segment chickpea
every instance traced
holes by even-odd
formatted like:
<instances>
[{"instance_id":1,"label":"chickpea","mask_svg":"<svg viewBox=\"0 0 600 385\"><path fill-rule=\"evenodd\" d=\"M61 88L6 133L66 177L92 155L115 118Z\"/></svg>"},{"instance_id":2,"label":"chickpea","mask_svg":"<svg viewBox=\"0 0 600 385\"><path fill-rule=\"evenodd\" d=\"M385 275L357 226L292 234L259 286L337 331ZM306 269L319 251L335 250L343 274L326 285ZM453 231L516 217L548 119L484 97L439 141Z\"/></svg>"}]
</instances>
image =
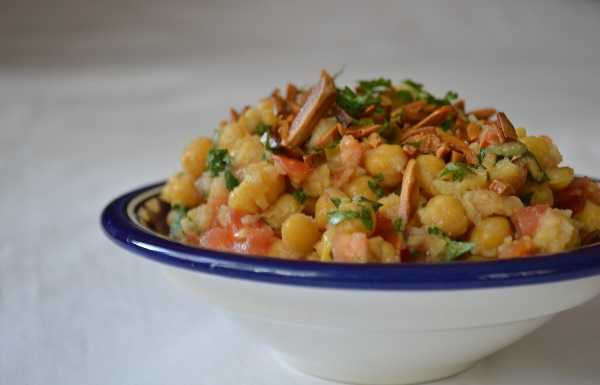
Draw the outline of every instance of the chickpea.
<instances>
[{"instance_id":1,"label":"chickpea","mask_svg":"<svg viewBox=\"0 0 600 385\"><path fill-rule=\"evenodd\" d=\"M276 229L280 229L282 224L289 216L302 210L302 205L290 194L283 194L263 215L263 217L268 224L272 227Z\"/></svg>"},{"instance_id":2,"label":"chickpea","mask_svg":"<svg viewBox=\"0 0 600 385\"><path fill-rule=\"evenodd\" d=\"M384 263L396 263L400 261L398 254L396 250L392 244L386 241L380 236L368 239L368 243L369 253L378 261Z\"/></svg>"},{"instance_id":3,"label":"chickpea","mask_svg":"<svg viewBox=\"0 0 600 385\"><path fill-rule=\"evenodd\" d=\"M313 171L304 182L302 187L308 196L313 197L318 197L322 195L324 191L330 184L330 172L329 168L327 164L323 164Z\"/></svg>"},{"instance_id":4,"label":"chickpea","mask_svg":"<svg viewBox=\"0 0 600 385\"><path fill-rule=\"evenodd\" d=\"M167 183L163 188L161 195L162 199L173 205L180 205L187 208L195 207L201 203L202 195L195 185L195 179L192 175L185 173L181 173L171 177Z\"/></svg>"},{"instance_id":5,"label":"chickpea","mask_svg":"<svg viewBox=\"0 0 600 385\"><path fill-rule=\"evenodd\" d=\"M493 257L497 255L497 250L503 243L505 238L513 235L511 224L507 218L498 216L492 216L484 219L472 229L469 240L475 244L475 248L474 253L485 257Z\"/></svg>"},{"instance_id":6,"label":"chickpea","mask_svg":"<svg viewBox=\"0 0 600 385\"><path fill-rule=\"evenodd\" d=\"M245 128L240 125L236 123L228 123L219 128L219 148L231 149L233 147L237 140L246 136L249 135Z\"/></svg>"},{"instance_id":7,"label":"chickpea","mask_svg":"<svg viewBox=\"0 0 600 385\"><path fill-rule=\"evenodd\" d=\"M600 230L600 206L588 200L586 200L584 208L573 217L580 221L583 225L583 230L587 233L595 231Z\"/></svg>"},{"instance_id":8,"label":"chickpea","mask_svg":"<svg viewBox=\"0 0 600 385\"><path fill-rule=\"evenodd\" d=\"M552 190L557 191L564 189L571 184L574 178L574 170L569 167L561 167L545 170L550 180L548 183L549 186Z\"/></svg>"},{"instance_id":9,"label":"chickpea","mask_svg":"<svg viewBox=\"0 0 600 385\"><path fill-rule=\"evenodd\" d=\"M267 125L274 126L277 122L277 116L275 115L274 106L273 100L271 98L263 99L263 100L257 104L257 109L260 114L262 122Z\"/></svg>"},{"instance_id":10,"label":"chickpea","mask_svg":"<svg viewBox=\"0 0 600 385\"><path fill-rule=\"evenodd\" d=\"M544 169L549 169L557 167L563 159L558 149L550 138L546 136L528 136L526 137L520 138L520 141L526 145L529 150L536 158Z\"/></svg>"},{"instance_id":11,"label":"chickpea","mask_svg":"<svg viewBox=\"0 0 600 385\"><path fill-rule=\"evenodd\" d=\"M554 198L553 193L547 183L538 184L538 183L528 182L523 189L522 196L530 196L529 205L548 204L546 205L552 206L554 203Z\"/></svg>"},{"instance_id":12,"label":"chickpea","mask_svg":"<svg viewBox=\"0 0 600 385\"><path fill-rule=\"evenodd\" d=\"M331 200L332 197L347 198L346 194L339 190L332 188L328 188L325 192L317 201L315 205L315 219L320 230L324 230L327 226L328 222L328 213L335 210L335 206Z\"/></svg>"},{"instance_id":13,"label":"chickpea","mask_svg":"<svg viewBox=\"0 0 600 385\"><path fill-rule=\"evenodd\" d=\"M213 147L212 140L202 137L195 140L187 146L182 155L181 162L183 170L187 173L196 178L198 178L203 172L206 167L206 162L209 150Z\"/></svg>"},{"instance_id":14,"label":"chickpea","mask_svg":"<svg viewBox=\"0 0 600 385\"><path fill-rule=\"evenodd\" d=\"M369 187L369 183L373 178L366 175L361 175L363 176L358 176L352 179L349 183L344 186L344 192L350 197L358 196L362 196L368 199L377 201L378 197L373 190Z\"/></svg>"},{"instance_id":15,"label":"chickpea","mask_svg":"<svg viewBox=\"0 0 600 385\"><path fill-rule=\"evenodd\" d=\"M313 250L313 246L318 242L321 237L316 221L313 218L301 213L296 213L287 218L282 225L281 233L284 244L292 250L305 255L309 253Z\"/></svg>"},{"instance_id":16,"label":"chickpea","mask_svg":"<svg viewBox=\"0 0 600 385\"><path fill-rule=\"evenodd\" d=\"M233 165L237 168L242 168L252 163L260 161L265 148L260 141L259 136L252 135L240 139L236 141L230 153L233 159Z\"/></svg>"},{"instance_id":17,"label":"chickpea","mask_svg":"<svg viewBox=\"0 0 600 385\"><path fill-rule=\"evenodd\" d=\"M369 216L366 215L366 218L357 218L345 220L335 225L336 230L347 233L359 232L368 234L372 233L376 226L376 217L374 212L368 204L361 204L351 201L343 201L337 210L342 211L359 213L361 215L368 213L371 217L369 222Z\"/></svg>"},{"instance_id":18,"label":"chickpea","mask_svg":"<svg viewBox=\"0 0 600 385\"><path fill-rule=\"evenodd\" d=\"M416 158L417 164L419 182L423 192L429 197L436 195L439 193L433 182L445 167L444 161L431 154L423 154L425 155L420 155Z\"/></svg>"},{"instance_id":19,"label":"chickpea","mask_svg":"<svg viewBox=\"0 0 600 385\"><path fill-rule=\"evenodd\" d=\"M491 180L496 179L504 183L512 188L511 194L515 194L522 189L527 179L527 169L515 164L508 159L505 158L497 162L489 171L489 176Z\"/></svg>"},{"instance_id":20,"label":"chickpea","mask_svg":"<svg viewBox=\"0 0 600 385\"><path fill-rule=\"evenodd\" d=\"M268 252L268 256L279 258L294 260L301 259L303 255L295 251L288 247L286 243L279 239L276 239L272 244Z\"/></svg>"},{"instance_id":21,"label":"chickpea","mask_svg":"<svg viewBox=\"0 0 600 385\"><path fill-rule=\"evenodd\" d=\"M274 203L285 188L285 180L277 171L274 166L266 162L260 162L249 165L245 170L245 175L242 181L229 195L228 204L232 209L239 210L254 214L266 209L273 203Z\"/></svg>"},{"instance_id":22,"label":"chickpea","mask_svg":"<svg viewBox=\"0 0 600 385\"><path fill-rule=\"evenodd\" d=\"M469 222L465 211L460 201L453 196L447 195L437 195L431 199L423 209L419 210L419 215L422 223L429 226L436 226L446 233L450 237L454 238L463 235L468 230Z\"/></svg>"},{"instance_id":23,"label":"chickpea","mask_svg":"<svg viewBox=\"0 0 600 385\"><path fill-rule=\"evenodd\" d=\"M365 166L370 175L376 176L380 174L383 175L383 180L381 184L386 187L393 187L399 184L402 179L402 175L407 163L408 159L401 146L394 144L383 144L371 150L370 150L365 153Z\"/></svg>"}]
</instances>

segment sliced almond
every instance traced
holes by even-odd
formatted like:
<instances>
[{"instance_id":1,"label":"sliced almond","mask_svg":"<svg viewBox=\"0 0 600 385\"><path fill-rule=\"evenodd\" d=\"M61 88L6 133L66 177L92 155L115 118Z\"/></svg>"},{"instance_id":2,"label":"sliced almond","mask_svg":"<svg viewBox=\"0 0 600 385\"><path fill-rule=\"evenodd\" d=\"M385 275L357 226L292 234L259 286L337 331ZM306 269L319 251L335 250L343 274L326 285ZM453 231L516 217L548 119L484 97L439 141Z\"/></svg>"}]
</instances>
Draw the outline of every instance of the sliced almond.
<instances>
[{"instance_id":1,"label":"sliced almond","mask_svg":"<svg viewBox=\"0 0 600 385\"><path fill-rule=\"evenodd\" d=\"M297 92L297 88L294 84L290 83L288 83L286 87L286 101L289 103L295 103L296 101Z\"/></svg>"},{"instance_id":2,"label":"sliced almond","mask_svg":"<svg viewBox=\"0 0 600 385\"><path fill-rule=\"evenodd\" d=\"M349 127L349 128L345 130L345 134L354 136L356 138L362 138L367 136L378 131L382 126L378 124L374 124L374 125L358 127Z\"/></svg>"},{"instance_id":3,"label":"sliced almond","mask_svg":"<svg viewBox=\"0 0 600 385\"><path fill-rule=\"evenodd\" d=\"M504 112L497 112L497 125L499 129L499 133L504 137L504 141L514 141L518 140L518 136L514 127Z\"/></svg>"},{"instance_id":4,"label":"sliced almond","mask_svg":"<svg viewBox=\"0 0 600 385\"><path fill-rule=\"evenodd\" d=\"M452 151L451 154L450 161L453 162L457 163L458 162L462 162L464 159L464 155L460 152L456 151Z\"/></svg>"},{"instance_id":5,"label":"sliced almond","mask_svg":"<svg viewBox=\"0 0 600 385\"><path fill-rule=\"evenodd\" d=\"M446 157L451 151L448 145L444 144L441 144L443 145L439 146L435 153L436 157L437 157L441 159L445 159Z\"/></svg>"},{"instance_id":6,"label":"sliced almond","mask_svg":"<svg viewBox=\"0 0 600 385\"><path fill-rule=\"evenodd\" d=\"M419 100L420 101L415 101L407 104L402 107L403 115L405 120L409 122L419 122L427 116L427 113L425 109L427 105L425 101Z\"/></svg>"},{"instance_id":7,"label":"sliced almond","mask_svg":"<svg viewBox=\"0 0 600 385\"><path fill-rule=\"evenodd\" d=\"M488 119L495 115L496 113L496 109L492 108L484 108L480 109L474 110L466 114L469 115L473 115L479 120L483 120Z\"/></svg>"},{"instance_id":8,"label":"sliced almond","mask_svg":"<svg viewBox=\"0 0 600 385\"><path fill-rule=\"evenodd\" d=\"M315 126L335 101L336 91L335 85L332 77L327 72L323 70L318 84L313 87L306 101L299 111L292 123L288 135L282 144L288 148L301 145L310 135Z\"/></svg>"},{"instance_id":9,"label":"sliced almond","mask_svg":"<svg viewBox=\"0 0 600 385\"><path fill-rule=\"evenodd\" d=\"M239 113L232 107L229 112L230 112L230 119L231 123L234 123L238 121L239 117Z\"/></svg>"},{"instance_id":10,"label":"sliced almond","mask_svg":"<svg viewBox=\"0 0 600 385\"><path fill-rule=\"evenodd\" d=\"M467 125L466 130L467 138L469 142L473 142L479 139L479 138L481 131L480 125L474 122L471 122Z\"/></svg>"},{"instance_id":11,"label":"sliced almond","mask_svg":"<svg viewBox=\"0 0 600 385\"><path fill-rule=\"evenodd\" d=\"M417 163L415 159L410 159L407 164L403 177L400 197L399 212L399 217L407 224L416 212L418 206L419 192L419 188L417 174L418 174Z\"/></svg>"},{"instance_id":12,"label":"sliced almond","mask_svg":"<svg viewBox=\"0 0 600 385\"><path fill-rule=\"evenodd\" d=\"M399 136L398 140L401 142L405 142L408 139L416 135L420 134L424 134L435 133L436 131L436 127L432 126L428 126L426 127L414 127L407 130Z\"/></svg>"},{"instance_id":13,"label":"sliced almond","mask_svg":"<svg viewBox=\"0 0 600 385\"><path fill-rule=\"evenodd\" d=\"M478 159L474 152L461 140L454 136L448 134L444 132L440 129L437 129L437 136L444 142L449 145L451 149L462 153L465 157L466 161L470 164L474 165L478 163Z\"/></svg>"},{"instance_id":14,"label":"sliced almond","mask_svg":"<svg viewBox=\"0 0 600 385\"><path fill-rule=\"evenodd\" d=\"M454 109L455 108L463 112L465 111L465 103L464 99L461 99L457 101L453 104Z\"/></svg>"},{"instance_id":15,"label":"sliced almond","mask_svg":"<svg viewBox=\"0 0 600 385\"><path fill-rule=\"evenodd\" d=\"M424 118L412 128L417 128L427 126L437 126L443 123L445 119L453 113L454 113L454 107L446 105L435 110L425 118Z\"/></svg>"}]
</instances>

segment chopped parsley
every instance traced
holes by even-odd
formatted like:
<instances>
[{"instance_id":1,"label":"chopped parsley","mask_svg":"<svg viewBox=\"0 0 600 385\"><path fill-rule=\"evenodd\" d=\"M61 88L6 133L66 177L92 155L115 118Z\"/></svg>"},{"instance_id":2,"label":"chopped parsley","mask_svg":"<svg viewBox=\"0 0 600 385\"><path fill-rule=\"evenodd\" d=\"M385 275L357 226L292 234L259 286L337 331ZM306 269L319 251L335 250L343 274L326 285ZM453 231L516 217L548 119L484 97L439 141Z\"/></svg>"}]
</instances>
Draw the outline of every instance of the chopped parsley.
<instances>
[{"instance_id":1,"label":"chopped parsley","mask_svg":"<svg viewBox=\"0 0 600 385\"><path fill-rule=\"evenodd\" d=\"M465 163L457 162L451 162L446 165L444 170L440 173L440 177L450 177L451 180L455 182L457 181L461 181L469 174L473 174L475 173L473 169Z\"/></svg>"},{"instance_id":2,"label":"chopped parsley","mask_svg":"<svg viewBox=\"0 0 600 385\"><path fill-rule=\"evenodd\" d=\"M453 240L446 235L441 229L435 226L429 226L428 229L428 233L442 238L446 241L446 248L444 258L447 261L452 261L456 259L464 254L472 251L475 247L474 243L469 242L457 241Z\"/></svg>"},{"instance_id":3,"label":"chopped parsley","mask_svg":"<svg viewBox=\"0 0 600 385\"><path fill-rule=\"evenodd\" d=\"M258 123L254 131L255 135L262 136L264 133L272 131L271 130L271 126L268 125L261 122L259 123Z\"/></svg>"},{"instance_id":4,"label":"chopped parsley","mask_svg":"<svg viewBox=\"0 0 600 385\"><path fill-rule=\"evenodd\" d=\"M366 93L372 93L370 94L381 93L387 91L392 88L392 83L390 79L380 78L369 80L360 80L358 83L359 89Z\"/></svg>"},{"instance_id":5,"label":"chopped parsley","mask_svg":"<svg viewBox=\"0 0 600 385\"><path fill-rule=\"evenodd\" d=\"M393 125L387 120L386 119L379 130L379 132L380 136L389 141L393 139L396 132Z\"/></svg>"},{"instance_id":6,"label":"chopped parsley","mask_svg":"<svg viewBox=\"0 0 600 385\"><path fill-rule=\"evenodd\" d=\"M356 93L350 88L346 86L343 90L338 90L336 97L336 101L337 105L348 113L352 116L357 116L361 114L367 106L381 102L379 98L369 93L364 94L360 95Z\"/></svg>"},{"instance_id":7,"label":"chopped parsley","mask_svg":"<svg viewBox=\"0 0 600 385\"><path fill-rule=\"evenodd\" d=\"M184 207L179 205L175 205L171 208L175 213L173 220L170 225L169 230L169 236L174 238L178 238L182 233L182 229L181 222L186 216L188 210Z\"/></svg>"},{"instance_id":8,"label":"chopped parsley","mask_svg":"<svg viewBox=\"0 0 600 385\"><path fill-rule=\"evenodd\" d=\"M236 187L238 186L240 182L239 181L231 171L232 170L227 169L224 173L225 184L228 190L231 191Z\"/></svg>"},{"instance_id":9,"label":"chopped parsley","mask_svg":"<svg viewBox=\"0 0 600 385\"><path fill-rule=\"evenodd\" d=\"M226 149L215 149L210 150L208 154L207 161L207 168L210 173L211 177L217 177L222 171L224 174L225 184L229 192L239 185L239 182L231 170L231 158Z\"/></svg>"},{"instance_id":10,"label":"chopped parsley","mask_svg":"<svg viewBox=\"0 0 600 385\"><path fill-rule=\"evenodd\" d=\"M415 82L409 79L402 81L405 88L401 94L399 90L396 95L398 96L403 100L408 100L406 102L423 100L430 104L433 104L438 106L447 105L452 103L458 98L458 94L454 91L449 91L445 94L443 98L438 98L433 95L424 88L423 84ZM409 95L411 99L409 101Z\"/></svg>"},{"instance_id":11,"label":"chopped parsley","mask_svg":"<svg viewBox=\"0 0 600 385\"><path fill-rule=\"evenodd\" d=\"M330 199L332 203L333 203L336 208L339 208L340 205L342 200L338 197L331 197Z\"/></svg>"},{"instance_id":12,"label":"chopped parsley","mask_svg":"<svg viewBox=\"0 0 600 385\"><path fill-rule=\"evenodd\" d=\"M403 104L407 104L413 101L414 100L413 95L410 91L406 90L399 90L396 92L396 96Z\"/></svg>"},{"instance_id":13,"label":"chopped parsley","mask_svg":"<svg viewBox=\"0 0 600 385\"><path fill-rule=\"evenodd\" d=\"M370 231L374 229L374 225L372 213L381 205L377 202L371 201L363 197L359 197L354 201L358 203L358 207L356 210L352 209L340 209L341 198L332 197L331 200L337 208L335 210L328 212L328 222L333 225L336 225L345 221L359 219L365 227L366 229ZM370 205L368 206L364 205L365 203Z\"/></svg>"},{"instance_id":14,"label":"chopped parsley","mask_svg":"<svg viewBox=\"0 0 600 385\"><path fill-rule=\"evenodd\" d=\"M454 127L454 120L450 116L444 120L440 126L442 130L447 131L448 131Z\"/></svg>"},{"instance_id":15,"label":"chopped parsley","mask_svg":"<svg viewBox=\"0 0 600 385\"><path fill-rule=\"evenodd\" d=\"M368 186L371 191L379 198L383 197L385 194L385 192L383 188L380 183L382 182L384 178L382 174L378 174L372 179L368 181Z\"/></svg>"},{"instance_id":16,"label":"chopped parsley","mask_svg":"<svg viewBox=\"0 0 600 385\"><path fill-rule=\"evenodd\" d=\"M213 148L208 152L207 161L207 168L212 176L215 177L219 175L223 171L231 164L231 159L226 149L221 149Z\"/></svg>"},{"instance_id":17,"label":"chopped parsley","mask_svg":"<svg viewBox=\"0 0 600 385\"><path fill-rule=\"evenodd\" d=\"M397 219L393 221L393 227L395 232L400 233L404 232L405 228L405 226L404 222L402 218L397 218Z\"/></svg>"},{"instance_id":18,"label":"chopped parsley","mask_svg":"<svg viewBox=\"0 0 600 385\"><path fill-rule=\"evenodd\" d=\"M301 204L302 204L306 201L307 197L306 193L301 189L298 189L291 192L292 196Z\"/></svg>"}]
</instances>

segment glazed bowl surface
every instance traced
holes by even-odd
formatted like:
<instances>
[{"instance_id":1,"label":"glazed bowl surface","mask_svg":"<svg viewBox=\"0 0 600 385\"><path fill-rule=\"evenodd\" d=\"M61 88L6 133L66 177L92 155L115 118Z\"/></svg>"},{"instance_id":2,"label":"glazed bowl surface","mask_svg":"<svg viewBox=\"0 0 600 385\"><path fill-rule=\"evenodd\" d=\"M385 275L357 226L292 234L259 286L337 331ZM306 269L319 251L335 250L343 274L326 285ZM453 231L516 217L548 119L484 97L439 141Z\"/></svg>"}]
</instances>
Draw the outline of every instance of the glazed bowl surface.
<instances>
[{"instance_id":1,"label":"glazed bowl surface","mask_svg":"<svg viewBox=\"0 0 600 385\"><path fill-rule=\"evenodd\" d=\"M103 211L101 221L105 232L114 242L132 252L157 262L174 282L224 313L247 332L269 347L277 358L306 373L342 382L368 384L406 384L430 381L459 373L483 358L516 341L542 325L558 313L590 300L600 293L600 245L594 245L559 254L511 260L483 262L459 262L436 264L358 265L285 260L241 255L187 246L170 240L144 227L137 219L135 213L140 205L159 194L163 182L133 190L115 199Z\"/></svg>"}]
</instances>

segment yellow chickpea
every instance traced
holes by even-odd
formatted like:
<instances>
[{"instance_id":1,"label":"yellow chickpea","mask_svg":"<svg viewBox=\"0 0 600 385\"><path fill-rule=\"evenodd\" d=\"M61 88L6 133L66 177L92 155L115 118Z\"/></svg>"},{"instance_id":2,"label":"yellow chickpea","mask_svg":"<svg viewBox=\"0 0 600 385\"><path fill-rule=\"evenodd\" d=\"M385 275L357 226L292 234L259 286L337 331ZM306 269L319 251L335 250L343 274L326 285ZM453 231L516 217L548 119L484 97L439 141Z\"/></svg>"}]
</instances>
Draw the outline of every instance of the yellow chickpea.
<instances>
[{"instance_id":1,"label":"yellow chickpea","mask_svg":"<svg viewBox=\"0 0 600 385\"><path fill-rule=\"evenodd\" d=\"M416 158L417 164L419 182L424 194L429 197L439 194L433 182L445 167L444 161L434 155L428 154L420 155Z\"/></svg>"},{"instance_id":2,"label":"yellow chickpea","mask_svg":"<svg viewBox=\"0 0 600 385\"><path fill-rule=\"evenodd\" d=\"M201 203L202 195L195 185L195 179L192 175L185 173L182 173L172 176L162 190L161 195L162 199L173 205L180 205L187 208L195 207Z\"/></svg>"},{"instance_id":3,"label":"yellow chickpea","mask_svg":"<svg viewBox=\"0 0 600 385\"><path fill-rule=\"evenodd\" d=\"M483 219L480 223L475 226L471 232L469 240L475 244L474 254L480 255L484 257L493 257L497 255L497 250L503 243L505 238L512 235L513 231L510 223L508 219L504 217L495 216Z\"/></svg>"},{"instance_id":4,"label":"yellow chickpea","mask_svg":"<svg viewBox=\"0 0 600 385\"><path fill-rule=\"evenodd\" d=\"M219 139L218 143L220 148L230 149L233 147L237 140L246 136L250 133L242 126L235 122L226 124L220 127L219 132Z\"/></svg>"},{"instance_id":5,"label":"yellow chickpea","mask_svg":"<svg viewBox=\"0 0 600 385\"><path fill-rule=\"evenodd\" d=\"M539 183L528 182L523 189L522 196L530 196L529 205L548 204L546 205L552 206L554 203L554 198L553 193L548 184L546 183L539 184Z\"/></svg>"},{"instance_id":6,"label":"yellow chickpea","mask_svg":"<svg viewBox=\"0 0 600 385\"><path fill-rule=\"evenodd\" d=\"M313 171L303 183L302 187L306 194L311 197L318 197L322 195L325 190L330 184L330 170L327 164L323 164Z\"/></svg>"},{"instance_id":7,"label":"yellow chickpea","mask_svg":"<svg viewBox=\"0 0 600 385\"><path fill-rule=\"evenodd\" d=\"M346 194L339 190L334 188L328 188L325 192L321 197L319 197L315 205L315 219L320 230L324 230L327 226L328 222L328 218L327 214L332 211L335 210L335 206L331 200L332 197L347 198Z\"/></svg>"},{"instance_id":8,"label":"yellow chickpea","mask_svg":"<svg viewBox=\"0 0 600 385\"><path fill-rule=\"evenodd\" d=\"M347 233L360 232L368 234L371 234L376 226L376 217L374 212L369 204L361 204L351 201L343 201L336 210L343 212L354 212L361 216L361 217L348 219L342 221L334 226L336 230ZM362 218L363 214L367 218Z\"/></svg>"},{"instance_id":9,"label":"yellow chickpea","mask_svg":"<svg viewBox=\"0 0 600 385\"><path fill-rule=\"evenodd\" d=\"M290 194L283 194L263 215L263 217L268 224L272 227L276 229L280 229L282 224L289 216L302 210L302 205Z\"/></svg>"},{"instance_id":10,"label":"yellow chickpea","mask_svg":"<svg viewBox=\"0 0 600 385\"><path fill-rule=\"evenodd\" d=\"M316 221L313 218L301 213L296 213L288 217L282 225L281 233L284 244L292 250L305 255L309 253L313 250L313 246L318 242L321 237Z\"/></svg>"},{"instance_id":11,"label":"yellow chickpea","mask_svg":"<svg viewBox=\"0 0 600 385\"><path fill-rule=\"evenodd\" d=\"M575 214L574 218L581 222L583 225L583 230L587 233L595 231L600 230L600 206L588 200L585 203L583 210Z\"/></svg>"},{"instance_id":12,"label":"yellow chickpea","mask_svg":"<svg viewBox=\"0 0 600 385\"><path fill-rule=\"evenodd\" d=\"M546 172L550 180L548 184L551 189L555 191L559 191L565 188L570 185L574 178L574 170L569 167L560 167L557 168L546 170Z\"/></svg>"},{"instance_id":13,"label":"yellow chickpea","mask_svg":"<svg viewBox=\"0 0 600 385\"><path fill-rule=\"evenodd\" d=\"M279 239L276 239L272 244L268 252L268 256L279 258L294 260L302 259L303 254L297 252L288 247L286 243Z\"/></svg>"},{"instance_id":14,"label":"yellow chickpea","mask_svg":"<svg viewBox=\"0 0 600 385\"><path fill-rule=\"evenodd\" d=\"M419 211L419 215L422 223L429 226L435 226L439 228L450 237L454 238L463 235L468 230L469 222L465 211L460 201L453 196L447 195L437 195L430 200L424 208Z\"/></svg>"},{"instance_id":15,"label":"yellow chickpea","mask_svg":"<svg viewBox=\"0 0 600 385\"><path fill-rule=\"evenodd\" d=\"M392 244L386 241L382 238L378 236L368 239L368 246L370 254L378 261L384 263L396 263L400 261L399 256L396 250Z\"/></svg>"},{"instance_id":16,"label":"yellow chickpea","mask_svg":"<svg viewBox=\"0 0 600 385\"><path fill-rule=\"evenodd\" d=\"M195 140L187 146L182 155L181 162L183 170L195 178L199 177L203 172L206 166L206 162L209 150L213 147L212 139L202 137Z\"/></svg>"},{"instance_id":17,"label":"yellow chickpea","mask_svg":"<svg viewBox=\"0 0 600 385\"><path fill-rule=\"evenodd\" d=\"M253 135L242 138L235 142L230 152L233 160L233 165L237 168L242 168L250 164L260 161L265 148L260 141L258 136Z\"/></svg>"},{"instance_id":18,"label":"yellow chickpea","mask_svg":"<svg viewBox=\"0 0 600 385\"><path fill-rule=\"evenodd\" d=\"M383 175L383 180L381 184L386 187L393 187L397 185L401 182L404 170L408 161L407 156L400 145L392 144L384 144L366 152L365 157L365 166L367 170L372 176Z\"/></svg>"},{"instance_id":19,"label":"yellow chickpea","mask_svg":"<svg viewBox=\"0 0 600 385\"><path fill-rule=\"evenodd\" d=\"M493 167L489 169L489 178L492 180L496 179L504 183L512 188L511 194L515 194L522 189L527 179L527 169L515 164L508 159L505 158L497 162Z\"/></svg>"},{"instance_id":20,"label":"yellow chickpea","mask_svg":"<svg viewBox=\"0 0 600 385\"><path fill-rule=\"evenodd\" d=\"M526 137L520 138L520 141L526 145L529 150L536 158L544 169L549 169L557 167L563 159L558 149L550 138L546 136L528 136Z\"/></svg>"},{"instance_id":21,"label":"yellow chickpea","mask_svg":"<svg viewBox=\"0 0 600 385\"><path fill-rule=\"evenodd\" d=\"M274 166L266 162L254 163L246 167L244 179L229 195L228 204L232 209L239 210L254 214L266 209L273 203L274 203L285 188L285 180L277 171Z\"/></svg>"},{"instance_id":22,"label":"yellow chickpea","mask_svg":"<svg viewBox=\"0 0 600 385\"><path fill-rule=\"evenodd\" d=\"M362 176L358 176L352 179L349 183L345 185L343 189L346 194L350 197L358 196L362 196L368 199L373 200L377 200L378 198L374 191L369 187L369 182L374 180L371 176L363 175Z\"/></svg>"}]
</instances>

